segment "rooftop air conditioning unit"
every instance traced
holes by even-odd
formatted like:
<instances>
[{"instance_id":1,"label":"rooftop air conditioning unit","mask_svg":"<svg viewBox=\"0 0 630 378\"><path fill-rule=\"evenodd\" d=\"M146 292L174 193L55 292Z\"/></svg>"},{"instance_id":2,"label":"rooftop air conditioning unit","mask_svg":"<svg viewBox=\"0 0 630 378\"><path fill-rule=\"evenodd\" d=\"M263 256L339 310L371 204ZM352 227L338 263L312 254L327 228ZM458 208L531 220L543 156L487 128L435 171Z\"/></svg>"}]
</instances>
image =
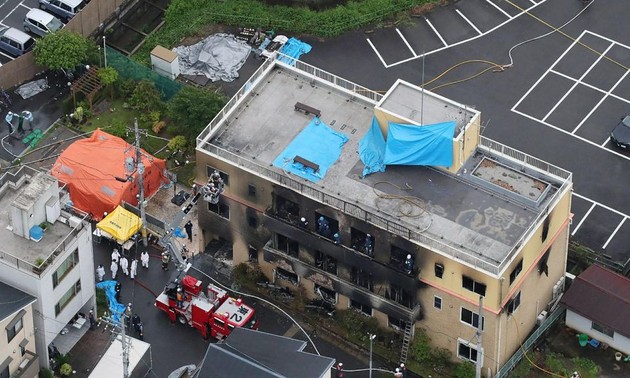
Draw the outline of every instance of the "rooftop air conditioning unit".
<instances>
[{"instance_id":1,"label":"rooftop air conditioning unit","mask_svg":"<svg viewBox=\"0 0 630 378\"><path fill-rule=\"evenodd\" d=\"M544 310L537 316L537 319L536 324L539 326L545 321L548 315L548 312Z\"/></svg>"}]
</instances>

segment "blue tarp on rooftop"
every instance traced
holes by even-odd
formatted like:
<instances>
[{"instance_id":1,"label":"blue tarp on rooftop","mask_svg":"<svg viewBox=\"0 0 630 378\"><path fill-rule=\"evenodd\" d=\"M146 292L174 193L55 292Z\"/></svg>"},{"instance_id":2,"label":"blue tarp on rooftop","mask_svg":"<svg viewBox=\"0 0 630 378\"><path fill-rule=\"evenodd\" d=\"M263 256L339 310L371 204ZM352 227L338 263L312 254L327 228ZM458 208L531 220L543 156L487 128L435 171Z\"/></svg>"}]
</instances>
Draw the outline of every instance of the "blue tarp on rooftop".
<instances>
[{"instance_id":1,"label":"blue tarp on rooftop","mask_svg":"<svg viewBox=\"0 0 630 378\"><path fill-rule=\"evenodd\" d=\"M371 128L364 136L359 143L359 156L364 165L362 176L366 176L376 172L385 172L384 156L386 147L386 143L376 117L373 117Z\"/></svg>"},{"instance_id":2,"label":"blue tarp on rooftop","mask_svg":"<svg viewBox=\"0 0 630 378\"><path fill-rule=\"evenodd\" d=\"M311 51L312 47L310 45L292 37L285 44L280 51L283 54L290 56L291 58L281 56L278 60L284 63L294 66L296 61L302 54L306 54Z\"/></svg>"},{"instance_id":3,"label":"blue tarp on rooftop","mask_svg":"<svg viewBox=\"0 0 630 378\"><path fill-rule=\"evenodd\" d=\"M453 145L453 138L456 125L454 121L446 122L423 126L389 123L387 140L385 153L384 164L389 165L417 165L450 167L452 165Z\"/></svg>"},{"instance_id":4,"label":"blue tarp on rooftop","mask_svg":"<svg viewBox=\"0 0 630 378\"><path fill-rule=\"evenodd\" d=\"M348 140L347 136L332 129L317 118L313 118L311 121L291 142L273 162L273 165L313 182L317 182L326 175L327 170L339 159L343 146ZM299 163L294 162L296 155L320 166L316 173L311 169Z\"/></svg>"}]
</instances>

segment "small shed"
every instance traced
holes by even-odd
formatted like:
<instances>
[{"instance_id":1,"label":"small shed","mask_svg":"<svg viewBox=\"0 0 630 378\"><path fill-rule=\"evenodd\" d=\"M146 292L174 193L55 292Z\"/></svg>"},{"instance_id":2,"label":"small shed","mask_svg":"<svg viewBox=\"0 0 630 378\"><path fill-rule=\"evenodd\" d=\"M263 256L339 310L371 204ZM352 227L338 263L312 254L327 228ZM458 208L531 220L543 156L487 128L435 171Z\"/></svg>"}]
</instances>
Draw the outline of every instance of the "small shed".
<instances>
[{"instance_id":1,"label":"small shed","mask_svg":"<svg viewBox=\"0 0 630 378\"><path fill-rule=\"evenodd\" d=\"M152 69L156 72L161 75L169 78L173 80L178 77L180 73L179 62L179 58L177 54L173 51L167 49L162 46L158 45L151 51L151 61Z\"/></svg>"},{"instance_id":2,"label":"small shed","mask_svg":"<svg viewBox=\"0 0 630 378\"><path fill-rule=\"evenodd\" d=\"M592 265L576 278L562 298L560 303L567 307L565 325L627 355L630 355L630 310L630 279L597 265Z\"/></svg>"}]
</instances>

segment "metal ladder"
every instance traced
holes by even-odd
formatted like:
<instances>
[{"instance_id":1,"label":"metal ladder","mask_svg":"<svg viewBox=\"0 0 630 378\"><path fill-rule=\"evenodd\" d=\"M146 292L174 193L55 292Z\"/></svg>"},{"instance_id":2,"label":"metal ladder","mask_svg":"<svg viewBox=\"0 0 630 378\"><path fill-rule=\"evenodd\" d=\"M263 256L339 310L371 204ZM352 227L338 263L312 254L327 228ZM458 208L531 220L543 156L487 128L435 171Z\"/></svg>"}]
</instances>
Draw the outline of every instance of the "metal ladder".
<instances>
[{"instance_id":1,"label":"metal ladder","mask_svg":"<svg viewBox=\"0 0 630 378\"><path fill-rule=\"evenodd\" d=\"M400 362L402 363L406 363L410 344L411 342L413 327L413 321L407 321L405 327L404 335L402 344Z\"/></svg>"}]
</instances>

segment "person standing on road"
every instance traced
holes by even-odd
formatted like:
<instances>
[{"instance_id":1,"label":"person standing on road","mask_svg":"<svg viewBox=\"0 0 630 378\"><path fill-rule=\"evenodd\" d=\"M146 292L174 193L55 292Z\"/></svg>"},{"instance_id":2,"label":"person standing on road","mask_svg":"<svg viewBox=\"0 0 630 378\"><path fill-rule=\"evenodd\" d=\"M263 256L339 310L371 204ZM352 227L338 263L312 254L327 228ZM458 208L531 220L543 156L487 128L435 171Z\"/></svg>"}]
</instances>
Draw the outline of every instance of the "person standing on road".
<instances>
[{"instance_id":1,"label":"person standing on road","mask_svg":"<svg viewBox=\"0 0 630 378\"><path fill-rule=\"evenodd\" d=\"M336 369L337 370L336 374L336 378L343 378L343 363L339 362Z\"/></svg>"},{"instance_id":2,"label":"person standing on road","mask_svg":"<svg viewBox=\"0 0 630 378\"><path fill-rule=\"evenodd\" d=\"M408 378L408 372L407 368L406 368L404 363L401 363L400 366L400 370L402 374L402 378Z\"/></svg>"},{"instance_id":3,"label":"person standing on road","mask_svg":"<svg viewBox=\"0 0 630 378\"><path fill-rule=\"evenodd\" d=\"M189 220L185 225L184 227L187 234L188 238L189 241L192 242L192 231L193 225L191 221Z\"/></svg>"},{"instance_id":4,"label":"person standing on road","mask_svg":"<svg viewBox=\"0 0 630 378\"><path fill-rule=\"evenodd\" d=\"M169 270L168 265L170 261L170 256L168 252L166 251L164 251L161 256L162 262L162 270L167 271Z\"/></svg>"},{"instance_id":5,"label":"person standing on road","mask_svg":"<svg viewBox=\"0 0 630 378\"><path fill-rule=\"evenodd\" d=\"M147 251L146 250L141 253L141 264L143 268L147 268L148 270L149 264L149 255Z\"/></svg>"},{"instance_id":6,"label":"person standing on road","mask_svg":"<svg viewBox=\"0 0 630 378\"><path fill-rule=\"evenodd\" d=\"M112 277L113 281L114 280L116 279L116 275L118 270L118 265L117 261L112 261L110 269L111 269Z\"/></svg>"},{"instance_id":7,"label":"person standing on road","mask_svg":"<svg viewBox=\"0 0 630 378\"><path fill-rule=\"evenodd\" d=\"M129 275L129 269L128 271L129 265L129 263L126 257L122 256L120 260L120 266L123 273L124 274L127 276Z\"/></svg>"},{"instance_id":8,"label":"person standing on road","mask_svg":"<svg viewBox=\"0 0 630 378\"><path fill-rule=\"evenodd\" d=\"M9 133L12 134L13 134L14 131L12 122L14 114L13 112L9 111L5 117L5 121L7 124L9 128Z\"/></svg>"},{"instance_id":9,"label":"person standing on road","mask_svg":"<svg viewBox=\"0 0 630 378\"><path fill-rule=\"evenodd\" d=\"M133 280L137 274L137 259L133 259L131 263L130 272L130 278Z\"/></svg>"},{"instance_id":10,"label":"person standing on road","mask_svg":"<svg viewBox=\"0 0 630 378\"><path fill-rule=\"evenodd\" d=\"M401 372L400 368L396 368L394 373L394 377L397 378L401 378L403 377L403 373Z\"/></svg>"},{"instance_id":11,"label":"person standing on road","mask_svg":"<svg viewBox=\"0 0 630 378\"><path fill-rule=\"evenodd\" d=\"M104 280L105 272L105 270L102 264L100 264L97 268L96 270L98 281L101 282Z\"/></svg>"},{"instance_id":12,"label":"person standing on road","mask_svg":"<svg viewBox=\"0 0 630 378\"><path fill-rule=\"evenodd\" d=\"M89 312L88 317L90 324L90 329L93 329L95 325L95 319L93 310L91 309Z\"/></svg>"},{"instance_id":13,"label":"person standing on road","mask_svg":"<svg viewBox=\"0 0 630 378\"><path fill-rule=\"evenodd\" d=\"M114 262L118 263L120 258L120 252L119 254L118 249L114 248L114 249L111 255L112 262Z\"/></svg>"}]
</instances>

